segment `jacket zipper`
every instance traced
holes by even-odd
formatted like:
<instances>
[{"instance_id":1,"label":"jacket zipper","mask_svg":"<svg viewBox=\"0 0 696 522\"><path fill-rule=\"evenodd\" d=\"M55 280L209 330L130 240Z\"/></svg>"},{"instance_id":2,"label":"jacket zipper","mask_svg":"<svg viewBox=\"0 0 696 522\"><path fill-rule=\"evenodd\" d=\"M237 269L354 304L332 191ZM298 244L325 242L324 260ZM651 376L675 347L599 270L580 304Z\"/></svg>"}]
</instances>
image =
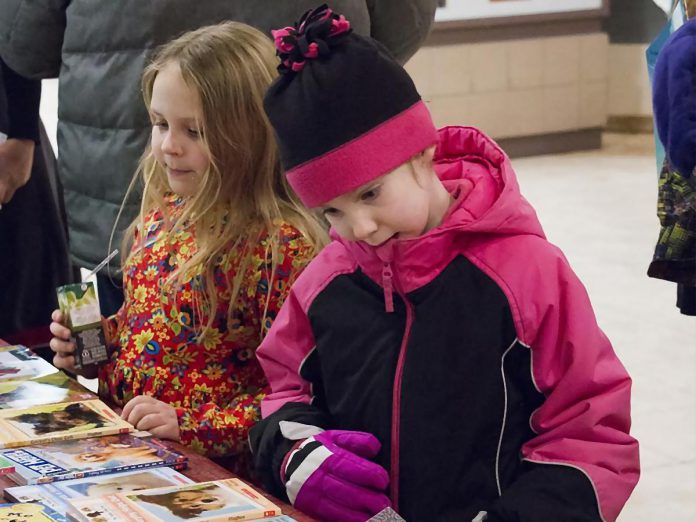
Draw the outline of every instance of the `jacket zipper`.
<instances>
[{"instance_id":1,"label":"jacket zipper","mask_svg":"<svg viewBox=\"0 0 696 522\"><path fill-rule=\"evenodd\" d=\"M382 271L382 283L384 295L385 303L385 309L388 314L394 312L393 295L393 275L392 268L390 263L384 263Z\"/></svg>"},{"instance_id":2,"label":"jacket zipper","mask_svg":"<svg viewBox=\"0 0 696 522\"><path fill-rule=\"evenodd\" d=\"M406 350L410 335L414 313L412 304L408 301L403 293L399 291L398 285L393 285L393 275L390 263L385 263L383 270L383 278L385 298L385 305L387 312L393 312L393 291L395 290L404 302L406 309L406 322L397 362L393 387L392 408L391 451L390 482L390 496L393 508L398 512L399 496L399 447L401 387Z\"/></svg>"}]
</instances>

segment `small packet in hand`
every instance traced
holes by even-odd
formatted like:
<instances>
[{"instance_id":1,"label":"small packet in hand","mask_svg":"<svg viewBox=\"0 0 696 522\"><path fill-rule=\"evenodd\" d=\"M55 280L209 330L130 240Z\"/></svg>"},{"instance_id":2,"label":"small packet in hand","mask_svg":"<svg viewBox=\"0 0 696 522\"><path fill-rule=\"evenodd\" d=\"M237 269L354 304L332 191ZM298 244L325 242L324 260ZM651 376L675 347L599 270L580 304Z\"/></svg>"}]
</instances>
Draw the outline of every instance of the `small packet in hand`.
<instances>
[{"instance_id":1,"label":"small packet in hand","mask_svg":"<svg viewBox=\"0 0 696 522\"><path fill-rule=\"evenodd\" d=\"M76 343L75 358L75 368L80 369L86 366L103 363L108 360L108 356L104 333L102 326L100 309L93 282L83 282L58 287L57 292L59 307L65 318Z\"/></svg>"}]
</instances>

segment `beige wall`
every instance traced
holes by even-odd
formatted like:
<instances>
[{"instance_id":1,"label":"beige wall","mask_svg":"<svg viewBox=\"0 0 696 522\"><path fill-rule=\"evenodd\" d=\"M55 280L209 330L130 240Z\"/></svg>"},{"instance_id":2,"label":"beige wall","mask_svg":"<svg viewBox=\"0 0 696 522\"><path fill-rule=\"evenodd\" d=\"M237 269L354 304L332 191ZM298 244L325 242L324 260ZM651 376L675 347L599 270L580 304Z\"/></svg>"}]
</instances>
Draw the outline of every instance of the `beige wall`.
<instances>
[{"instance_id":1,"label":"beige wall","mask_svg":"<svg viewBox=\"0 0 696 522\"><path fill-rule=\"evenodd\" d=\"M601 127L606 124L608 111L608 81L609 45L607 35L603 33L484 43L474 43L424 47L405 65L431 110L438 126L453 124L478 126L495 138L526 136Z\"/></svg>"},{"instance_id":2,"label":"beige wall","mask_svg":"<svg viewBox=\"0 0 696 522\"><path fill-rule=\"evenodd\" d=\"M608 108L610 117L639 117L652 118L652 102L645 55L647 44L612 44L609 48L609 99Z\"/></svg>"}]
</instances>

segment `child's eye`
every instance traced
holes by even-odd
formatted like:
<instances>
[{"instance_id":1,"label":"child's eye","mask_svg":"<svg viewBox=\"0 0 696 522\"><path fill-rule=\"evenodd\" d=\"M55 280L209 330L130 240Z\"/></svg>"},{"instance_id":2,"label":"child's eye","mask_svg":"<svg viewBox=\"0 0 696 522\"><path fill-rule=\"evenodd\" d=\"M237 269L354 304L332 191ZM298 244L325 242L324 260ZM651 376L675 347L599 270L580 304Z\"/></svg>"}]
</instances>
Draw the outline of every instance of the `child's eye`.
<instances>
[{"instance_id":1,"label":"child's eye","mask_svg":"<svg viewBox=\"0 0 696 522\"><path fill-rule=\"evenodd\" d=\"M199 138L202 136L202 132L196 129L189 128L188 131L189 135L195 138Z\"/></svg>"},{"instance_id":2,"label":"child's eye","mask_svg":"<svg viewBox=\"0 0 696 522\"><path fill-rule=\"evenodd\" d=\"M360 200L363 201L370 201L376 199L379 195L380 189L379 187L375 187L363 193L360 196Z\"/></svg>"},{"instance_id":3,"label":"child's eye","mask_svg":"<svg viewBox=\"0 0 696 522\"><path fill-rule=\"evenodd\" d=\"M325 208L321 211L324 216L335 216L340 212L336 209L331 207L327 207L329 208Z\"/></svg>"},{"instance_id":4,"label":"child's eye","mask_svg":"<svg viewBox=\"0 0 696 522\"><path fill-rule=\"evenodd\" d=\"M152 125L155 127L162 129L166 129L168 128L168 124L164 121L160 120L156 120L158 121L153 121Z\"/></svg>"}]
</instances>

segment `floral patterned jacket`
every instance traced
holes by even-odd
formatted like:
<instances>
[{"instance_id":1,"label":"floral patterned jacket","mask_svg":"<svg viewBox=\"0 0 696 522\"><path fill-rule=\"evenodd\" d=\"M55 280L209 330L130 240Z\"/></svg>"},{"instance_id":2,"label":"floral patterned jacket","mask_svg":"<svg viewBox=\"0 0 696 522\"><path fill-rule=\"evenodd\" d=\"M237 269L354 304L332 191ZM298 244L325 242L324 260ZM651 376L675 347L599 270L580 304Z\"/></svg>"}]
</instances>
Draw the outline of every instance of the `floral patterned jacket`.
<instances>
[{"instance_id":1,"label":"floral patterned jacket","mask_svg":"<svg viewBox=\"0 0 696 522\"><path fill-rule=\"evenodd\" d=\"M99 370L99 394L105 400L121 406L137 395L146 394L176 407L182 443L207 456L239 456L247 462L247 430L260 419L259 404L265 394L266 378L255 356L255 350L275 317L293 281L312 257L312 248L296 228L281 223L277 265L270 294L268 290L271 265L268 233L262 234L250 262L246 264L245 273L232 314L231 328L227 323L230 293L222 281L233 281L242 260L242 248L227 252L221 259L214 276L219 285L217 309L211 332L199 343L191 326L196 320L192 295L201 275L192 274L177 294L175 304L159 287L173 269L195 252L195 239L190 229L169 234L162 231L163 219L160 212L155 212L146 218L144 240L136 239L137 251L128 262L123 274L125 299L123 307L113 316L107 319L107 337L111 339L110 360ZM166 199L173 216L181 212L184 202L173 194Z\"/></svg>"}]
</instances>

